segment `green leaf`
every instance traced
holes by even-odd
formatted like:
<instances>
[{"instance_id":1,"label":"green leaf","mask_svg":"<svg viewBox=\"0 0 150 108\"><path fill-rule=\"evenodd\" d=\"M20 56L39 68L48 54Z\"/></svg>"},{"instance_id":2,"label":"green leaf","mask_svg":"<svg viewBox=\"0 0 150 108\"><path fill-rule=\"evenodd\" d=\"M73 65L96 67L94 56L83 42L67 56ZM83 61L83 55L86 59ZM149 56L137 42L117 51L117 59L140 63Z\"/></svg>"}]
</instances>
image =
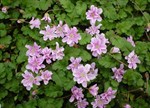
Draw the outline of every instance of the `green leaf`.
<instances>
[{"instance_id":1,"label":"green leaf","mask_svg":"<svg viewBox=\"0 0 150 108\"><path fill-rule=\"evenodd\" d=\"M144 57L148 50L148 44L146 42L142 42L138 41L137 40L135 50L137 54L143 57ZM141 50L142 48L142 52ZM144 47L143 48L143 46L144 46Z\"/></svg>"},{"instance_id":2,"label":"green leaf","mask_svg":"<svg viewBox=\"0 0 150 108\"><path fill-rule=\"evenodd\" d=\"M116 24L114 22L107 20L109 19L105 19L103 20L102 21L102 25L101 30L106 30L104 29L111 30L116 27Z\"/></svg>"},{"instance_id":3,"label":"green leaf","mask_svg":"<svg viewBox=\"0 0 150 108\"><path fill-rule=\"evenodd\" d=\"M64 47L66 48L64 49L68 49L64 51L66 52L64 52L66 57L68 57L69 60L71 56L72 57L79 57L79 55L81 51L79 48L78 48ZM74 52L74 53L73 54L73 52Z\"/></svg>"},{"instance_id":4,"label":"green leaf","mask_svg":"<svg viewBox=\"0 0 150 108\"><path fill-rule=\"evenodd\" d=\"M108 81L104 83L104 91L108 91L107 90L110 86L110 81Z\"/></svg>"},{"instance_id":5,"label":"green leaf","mask_svg":"<svg viewBox=\"0 0 150 108\"><path fill-rule=\"evenodd\" d=\"M74 9L74 4L69 0L59 0L59 1L62 6L66 11L67 12L72 12Z\"/></svg>"},{"instance_id":6,"label":"green leaf","mask_svg":"<svg viewBox=\"0 0 150 108\"><path fill-rule=\"evenodd\" d=\"M129 27L130 29L135 23L133 19L125 19L127 20L123 20L122 22L116 24L117 31L119 34L124 33L128 34L128 31L130 31Z\"/></svg>"},{"instance_id":7,"label":"green leaf","mask_svg":"<svg viewBox=\"0 0 150 108\"><path fill-rule=\"evenodd\" d=\"M52 84L47 84L49 85L45 86L45 92L44 92L46 96L51 97L53 98L62 96L63 95L62 88L59 87L59 86Z\"/></svg>"},{"instance_id":8,"label":"green leaf","mask_svg":"<svg viewBox=\"0 0 150 108\"><path fill-rule=\"evenodd\" d=\"M37 102L35 99L33 99L29 101L24 101L24 103L22 103L22 107L25 108L36 108Z\"/></svg>"},{"instance_id":9,"label":"green leaf","mask_svg":"<svg viewBox=\"0 0 150 108\"><path fill-rule=\"evenodd\" d=\"M6 36L7 33L5 24L1 23L0 24L0 37L2 37Z\"/></svg>"},{"instance_id":10,"label":"green leaf","mask_svg":"<svg viewBox=\"0 0 150 108\"><path fill-rule=\"evenodd\" d=\"M54 82L55 80L56 85L61 86L59 87L63 87L63 83L61 77L59 76L60 75L55 72L53 72L52 78Z\"/></svg>"},{"instance_id":11,"label":"green leaf","mask_svg":"<svg viewBox=\"0 0 150 108\"><path fill-rule=\"evenodd\" d=\"M5 68L5 67L4 63L0 63L0 74L4 72Z\"/></svg>"},{"instance_id":12,"label":"green leaf","mask_svg":"<svg viewBox=\"0 0 150 108\"><path fill-rule=\"evenodd\" d=\"M108 6L103 8L104 11L105 9L104 14L104 16L109 19L114 20L118 19L117 16L118 16L116 12L116 10L113 5L108 5Z\"/></svg>"},{"instance_id":13,"label":"green leaf","mask_svg":"<svg viewBox=\"0 0 150 108\"><path fill-rule=\"evenodd\" d=\"M38 102L38 107L41 108L62 108L63 104L63 99L59 98L61 99L47 98L41 98L43 99L39 99ZM56 103L58 104L55 104Z\"/></svg>"},{"instance_id":14,"label":"green leaf","mask_svg":"<svg viewBox=\"0 0 150 108\"><path fill-rule=\"evenodd\" d=\"M82 50L79 55L85 63L86 62L90 60L91 60L92 57L90 53L85 50Z\"/></svg>"},{"instance_id":15,"label":"green leaf","mask_svg":"<svg viewBox=\"0 0 150 108\"><path fill-rule=\"evenodd\" d=\"M68 61L66 59L62 59L64 60L56 61L56 62L52 64L52 69L55 70L66 70L66 68L68 65Z\"/></svg>"},{"instance_id":16,"label":"green leaf","mask_svg":"<svg viewBox=\"0 0 150 108\"><path fill-rule=\"evenodd\" d=\"M118 60L121 60L122 58L122 54L121 53L117 53L115 54L111 54L112 57Z\"/></svg>"},{"instance_id":17,"label":"green leaf","mask_svg":"<svg viewBox=\"0 0 150 108\"><path fill-rule=\"evenodd\" d=\"M24 47L23 46L21 51L20 49L19 56L17 58L17 60L16 60L18 64L26 61L27 59L26 53L27 49Z\"/></svg>"},{"instance_id":18,"label":"green leaf","mask_svg":"<svg viewBox=\"0 0 150 108\"><path fill-rule=\"evenodd\" d=\"M50 6L54 3L53 2L52 0L40 0L38 4L40 5L36 7L39 8L41 10L46 10L50 7L52 7Z\"/></svg>"},{"instance_id":19,"label":"green leaf","mask_svg":"<svg viewBox=\"0 0 150 108\"><path fill-rule=\"evenodd\" d=\"M0 40L0 44L5 45L9 45L10 44L12 39L11 36L4 36L6 37L2 37Z\"/></svg>"},{"instance_id":20,"label":"green leaf","mask_svg":"<svg viewBox=\"0 0 150 108\"><path fill-rule=\"evenodd\" d=\"M144 10L145 9L147 4L147 0L142 1L144 0L135 0L135 2L133 2L134 4L135 9L138 10Z\"/></svg>"},{"instance_id":21,"label":"green leaf","mask_svg":"<svg viewBox=\"0 0 150 108\"><path fill-rule=\"evenodd\" d=\"M19 91L19 85L20 81L19 83L20 80L13 79L8 82L4 84L6 85L4 85L6 89L9 89L7 90L11 91L15 93L18 93Z\"/></svg>"},{"instance_id":22,"label":"green leaf","mask_svg":"<svg viewBox=\"0 0 150 108\"><path fill-rule=\"evenodd\" d=\"M2 51L0 51L0 60L2 60Z\"/></svg>"},{"instance_id":23,"label":"green leaf","mask_svg":"<svg viewBox=\"0 0 150 108\"><path fill-rule=\"evenodd\" d=\"M4 98L4 97L8 95L8 91L5 89L1 87L0 92L0 100Z\"/></svg>"},{"instance_id":24,"label":"green leaf","mask_svg":"<svg viewBox=\"0 0 150 108\"><path fill-rule=\"evenodd\" d=\"M78 15L84 15L86 12L87 5L86 2L78 1L76 3L75 9Z\"/></svg>"},{"instance_id":25,"label":"green leaf","mask_svg":"<svg viewBox=\"0 0 150 108\"><path fill-rule=\"evenodd\" d=\"M110 81L113 88L117 88L119 85L119 84L116 80L112 80Z\"/></svg>"},{"instance_id":26,"label":"green leaf","mask_svg":"<svg viewBox=\"0 0 150 108\"><path fill-rule=\"evenodd\" d=\"M130 85L137 86L138 85L142 85L143 82L141 78L142 78L141 74L133 70L129 70L131 69L127 70L125 74L124 73L123 83ZM140 82L142 84L137 84Z\"/></svg>"},{"instance_id":27,"label":"green leaf","mask_svg":"<svg viewBox=\"0 0 150 108\"><path fill-rule=\"evenodd\" d=\"M120 19L125 18L127 17L127 13L122 9L120 10L119 11L118 16Z\"/></svg>"},{"instance_id":28,"label":"green leaf","mask_svg":"<svg viewBox=\"0 0 150 108\"><path fill-rule=\"evenodd\" d=\"M39 31L38 31L35 29L31 30L33 29L31 29L27 26L23 26L21 29L21 31L22 31L24 35L28 35L33 39L38 40L36 41L41 41L42 40L40 36Z\"/></svg>"},{"instance_id":29,"label":"green leaf","mask_svg":"<svg viewBox=\"0 0 150 108\"><path fill-rule=\"evenodd\" d=\"M65 71L59 70L59 72L53 72L52 80L53 78L53 80L56 84L57 85L64 88L64 89L68 91L69 90L74 86L75 82L73 80L72 74L71 73L73 72L69 71ZM67 73L67 77L66 74L65 73Z\"/></svg>"},{"instance_id":30,"label":"green leaf","mask_svg":"<svg viewBox=\"0 0 150 108\"><path fill-rule=\"evenodd\" d=\"M141 87L145 84L144 83L143 79L139 79L138 81L137 79L137 86Z\"/></svg>"},{"instance_id":31,"label":"green leaf","mask_svg":"<svg viewBox=\"0 0 150 108\"><path fill-rule=\"evenodd\" d=\"M128 0L117 0L117 5L123 6L127 6L126 5L128 2Z\"/></svg>"},{"instance_id":32,"label":"green leaf","mask_svg":"<svg viewBox=\"0 0 150 108\"><path fill-rule=\"evenodd\" d=\"M113 73L109 68L106 68L100 67L99 73L105 78L103 79L111 79L111 77Z\"/></svg>"},{"instance_id":33,"label":"green leaf","mask_svg":"<svg viewBox=\"0 0 150 108\"><path fill-rule=\"evenodd\" d=\"M104 55L106 56L102 56L98 61L98 63L102 66L106 68L112 68L116 66L117 64L118 66L118 62L113 59L112 58L110 55Z\"/></svg>"},{"instance_id":34,"label":"green leaf","mask_svg":"<svg viewBox=\"0 0 150 108\"><path fill-rule=\"evenodd\" d=\"M142 17L135 17L134 19L135 23L139 26L141 26L145 23ZM137 29L136 31L138 31Z\"/></svg>"},{"instance_id":35,"label":"green leaf","mask_svg":"<svg viewBox=\"0 0 150 108\"><path fill-rule=\"evenodd\" d=\"M37 16L37 12L36 9L31 7L32 8L26 8L24 13L23 14L23 18L27 18L36 17Z\"/></svg>"},{"instance_id":36,"label":"green leaf","mask_svg":"<svg viewBox=\"0 0 150 108\"><path fill-rule=\"evenodd\" d=\"M81 40L79 42L80 45L87 45L85 44L90 43L91 39L91 35L90 35L86 33L80 33L81 37Z\"/></svg>"},{"instance_id":37,"label":"green leaf","mask_svg":"<svg viewBox=\"0 0 150 108\"><path fill-rule=\"evenodd\" d=\"M65 78L64 83L63 85L65 90L68 91L72 90L70 89L75 85L75 81L74 83L73 78L71 79Z\"/></svg>"}]
</instances>

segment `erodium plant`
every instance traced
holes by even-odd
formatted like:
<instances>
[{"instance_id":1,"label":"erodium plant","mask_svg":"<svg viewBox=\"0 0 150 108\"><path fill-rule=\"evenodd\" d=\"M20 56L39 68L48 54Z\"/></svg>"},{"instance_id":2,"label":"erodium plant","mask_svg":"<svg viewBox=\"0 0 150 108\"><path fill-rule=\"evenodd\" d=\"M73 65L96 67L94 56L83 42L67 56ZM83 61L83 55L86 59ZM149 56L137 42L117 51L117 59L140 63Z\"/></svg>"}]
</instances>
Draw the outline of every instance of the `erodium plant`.
<instances>
[{"instance_id":1,"label":"erodium plant","mask_svg":"<svg viewBox=\"0 0 150 108\"><path fill-rule=\"evenodd\" d=\"M71 92L72 92L71 97L69 101L71 102L75 102L77 107L80 108L85 108L91 103L86 101L89 100L84 97L84 91L89 88L89 93L94 96L95 99L91 104L93 108L105 108L107 104L109 104L111 100L115 98L117 93L117 89L113 90L110 86L108 90L101 94L98 93L99 85L96 81L97 76L101 73L100 68L99 71L95 62L92 62L91 64L84 62L84 65L82 62L82 57L75 58L73 55L69 55L71 56L70 61L71 63L66 67L72 75L73 76L72 80L77 83L72 87ZM22 74L23 78L22 82L21 83L25 86L27 90L30 90L35 86L33 85L40 86L43 81L45 85L53 81L53 71L51 70L45 70L50 66L57 61L62 60L65 58L64 50L68 50L62 46L61 47L57 41L55 50L51 48L46 46L43 49L40 45L39 47L35 41L33 45L26 45L27 50L26 54L28 57L28 64L26 65L26 69L24 74ZM105 36L105 34L100 32L100 28L101 24L96 25L97 23L102 21L102 17L100 16L103 12L102 8L99 8L93 5L92 4L90 8L86 13L86 19L90 21L91 27L88 28L84 31L86 32L91 36L91 40L89 44L88 43L86 49L91 51L90 52L93 56L93 58L95 58L101 61L102 56L110 52L107 52L108 48L108 44L111 45L109 41ZM78 33L78 31L77 27L70 27L66 24L63 25L62 21L57 25L53 25L50 18L48 13L45 13L43 18L41 20L47 21L47 25L45 26L45 30L40 30L39 33L43 35L43 40L47 42L50 42L56 38L60 38L64 44L64 45L68 45L68 47L74 47L77 45L79 48L79 41L82 39L80 33ZM127 61L128 65L126 68L135 69L137 68L137 63L141 63L134 51L133 51L128 55L124 57ZM112 71L114 74L114 76L109 76L113 79L120 83L122 80L125 72L124 68L124 64L120 64L120 68L112 67ZM41 23L39 19L37 18L32 17L31 21L29 22L30 26L31 29L36 28L40 29L40 25ZM136 46L133 40L132 36L131 36L127 38L127 41L134 47ZM120 49L116 47L112 47L112 49L111 53L121 53ZM94 81L94 85L88 88L93 79ZM50 21L53 26L50 26ZM76 87L81 85L81 88ZM71 53L75 53L77 52L73 52Z\"/></svg>"}]
</instances>

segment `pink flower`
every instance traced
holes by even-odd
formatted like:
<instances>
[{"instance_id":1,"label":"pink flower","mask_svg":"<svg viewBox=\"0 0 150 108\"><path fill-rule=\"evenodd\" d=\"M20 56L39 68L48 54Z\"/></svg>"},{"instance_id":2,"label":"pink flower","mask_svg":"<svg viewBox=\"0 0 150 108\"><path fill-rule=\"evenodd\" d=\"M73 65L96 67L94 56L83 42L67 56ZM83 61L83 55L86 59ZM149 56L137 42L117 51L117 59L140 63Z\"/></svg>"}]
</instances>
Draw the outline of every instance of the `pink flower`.
<instances>
[{"instance_id":1,"label":"pink flower","mask_svg":"<svg viewBox=\"0 0 150 108\"><path fill-rule=\"evenodd\" d=\"M50 71L47 70L41 73L42 74L41 77L42 81L43 80L45 85L47 85L50 79L51 81L52 77L51 77L53 73Z\"/></svg>"},{"instance_id":2,"label":"pink flower","mask_svg":"<svg viewBox=\"0 0 150 108\"><path fill-rule=\"evenodd\" d=\"M101 108L105 108L108 103L114 98L115 98L115 96L116 90L112 90L111 86L110 88L109 86L108 90L100 95L97 95L95 100L93 100L95 101L91 103L93 106L93 108L98 108L96 107Z\"/></svg>"},{"instance_id":3,"label":"pink flower","mask_svg":"<svg viewBox=\"0 0 150 108\"><path fill-rule=\"evenodd\" d=\"M2 6L2 11L3 13L7 13L7 11L8 7L4 6L3 8Z\"/></svg>"},{"instance_id":4,"label":"pink flower","mask_svg":"<svg viewBox=\"0 0 150 108\"><path fill-rule=\"evenodd\" d=\"M127 36L127 41L130 42L133 47L135 47L135 44L133 40L132 36L128 37Z\"/></svg>"},{"instance_id":5,"label":"pink flower","mask_svg":"<svg viewBox=\"0 0 150 108\"><path fill-rule=\"evenodd\" d=\"M74 78L74 82L75 80L78 84L82 84L83 87L87 87L87 82L96 78L98 70L99 69L95 69L95 63L90 64L92 65L88 64L84 65L86 66L80 65L76 68L72 70Z\"/></svg>"},{"instance_id":6,"label":"pink flower","mask_svg":"<svg viewBox=\"0 0 150 108\"><path fill-rule=\"evenodd\" d=\"M137 67L137 62L138 64L141 63L138 57L133 50L129 55L124 58L126 59L128 63L128 67L131 68L136 69Z\"/></svg>"},{"instance_id":7,"label":"pink flower","mask_svg":"<svg viewBox=\"0 0 150 108\"><path fill-rule=\"evenodd\" d=\"M93 107L94 108L105 108L105 100L100 97L102 96L98 95L97 95L94 101L94 102L91 103Z\"/></svg>"},{"instance_id":8,"label":"pink flower","mask_svg":"<svg viewBox=\"0 0 150 108\"><path fill-rule=\"evenodd\" d=\"M85 100L87 99L81 99L77 101L77 107L80 108L86 108L89 103Z\"/></svg>"},{"instance_id":9,"label":"pink flower","mask_svg":"<svg viewBox=\"0 0 150 108\"><path fill-rule=\"evenodd\" d=\"M74 79L75 82L76 80L78 84L82 84L83 87L87 87L87 81L89 81L88 74L88 73L90 70L91 66L88 64L84 65L86 66L81 65L76 69L74 69L73 73Z\"/></svg>"},{"instance_id":10,"label":"pink flower","mask_svg":"<svg viewBox=\"0 0 150 108\"><path fill-rule=\"evenodd\" d=\"M32 82L36 85L40 85L41 77L40 76L36 76L34 79L34 82Z\"/></svg>"},{"instance_id":11,"label":"pink flower","mask_svg":"<svg viewBox=\"0 0 150 108\"><path fill-rule=\"evenodd\" d=\"M65 35L65 24L64 26L62 21L59 21L59 23L57 27L56 26L56 31L55 32L57 35L57 37L62 37L62 39Z\"/></svg>"},{"instance_id":12,"label":"pink flower","mask_svg":"<svg viewBox=\"0 0 150 108\"><path fill-rule=\"evenodd\" d=\"M107 51L106 47L107 49L106 43L110 43L108 41L108 39L106 39L104 34L103 33L101 34L97 34L95 38L94 36L91 40L91 43L87 45L87 49L88 49L92 51L92 55L95 57L97 57L101 55L102 53L106 53Z\"/></svg>"},{"instance_id":13,"label":"pink flower","mask_svg":"<svg viewBox=\"0 0 150 108\"><path fill-rule=\"evenodd\" d=\"M52 50L50 48L46 47L43 49L42 48L42 53L44 58L45 58L47 63L49 64L53 61L51 61L52 57L51 52L52 54Z\"/></svg>"},{"instance_id":14,"label":"pink flower","mask_svg":"<svg viewBox=\"0 0 150 108\"><path fill-rule=\"evenodd\" d=\"M80 63L82 59L81 57L76 58L72 57L70 59L71 63L67 68L68 70L72 70L73 72L74 69L78 68L78 66L82 65Z\"/></svg>"},{"instance_id":15,"label":"pink flower","mask_svg":"<svg viewBox=\"0 0 150 108\"><path fill-rule=\"evenodd\" d=\"M49 39L50 40L52 40L58 36L55 34L56 27L54 25L53 28L49 28L51 27L48 25L44 28L47 30L41 30L40 33L41 34L45 35L43 36L43 40L46 41Z\"/></svg>"},{"instance_id":16,"label":"pink flower","mask_svg":"<svg viewBox=\"0 0 150 108\"><path fill-rule=\"evenodd\" d=\"M36 73L38 73L39 69L45 68L45 67L44 63L43 65L44 57L40 56L41 57L37 57L33 56L34 57L29 57L28 60L28 65L27 63L26 68L31 70Z\"/></svg>"},{"instance_id":17,"label":"pink flower","mask_svg":"<svg viewBox=\"0 0 150 108\"><path fill-rule=\"evenodd\" d=\"M72 94L71 98L68 100L71 102L73 102L75 99L78 100L82 99L84 96L82 92L84 90L81 88L79 88L75 86L71 89Z\"/></svg>"},{"instance_id":18,"label":"pink flower","mask_svg":"<svg viewBox=\"0 0 150 108\"><path fill-rule=\"evenodd\" d=\"M64 48L63 47L59 47L59 43L57 41L56 43L56 49L54 50L52 50L52 57L53 61L58 60L62 60L64 56L64 52L63 54Z\"/></svg>"},{"instance_id":19,"label":"pink flower","mask_svg":"<svg viewBox=\"0 0 150 108\"><path fill-rule=\"evenodd\" d=\"M20 82L27 88L25 89L30 90L33 86L34 81L34 77L32 73L31 73L26 70L24 73L23 75L22 73L22 75L24 79Z\"/></svg>"},{"instance_id":20,"label":"pink flower","mask_svg":"<svg viewBox=\"0 0 150 108\"><path fill-rule=\"evenodd\" d=\"M111 49L111 53L120 53L120 49L116 47L112 47Z\"/></svg>"},{"instance_id":21,"label":"pink flower","mask_svg":"<svg viewBox=\"0 0 150 108\"><path fill-rule=\"evenodd\" d=\"M102 13L102 9L100 8L98 8L93 5L91 5L90 10L89 9L87 13L86 11L86 18L88 21L89 19L91 24L95 24L96 21L99 21L99 23L102 19L100 15Z\"/></svg>"},{"instance_id":22,"label":"pink flower","mask_svg":"<svg viewBox=\"0 0 150 108\"><path fill-rule=\"evenodd\" d=\"M81 37L79 33L77 33L78 31L76 27L71 28L71 29L67 26L65 26L65 33L66 31L65 36L62 40L62 42L66 43L65 42L70 46L74 46L73 45L78 43L79 40L81 40Z\"/></svg>"},{"instance_id":23,"label":"pink flower","mask_svg":"<svg viewBox=\"0 0 150 108\"><path fill-rule=\"evenodd\" d=\"M51 22L51 18L50 18L48 13L45 13L43 18L41 20L47 21L49 24Z\"/></svg>"},{"instance_id":24,"label":"pink flower","mask_svg":"<svg viewBox=\"0 0 150 108\"><path fill-rule=\"evenodd\" d=\"M127 104L123 107L126 108L130 108L132 107L128 104Z\"/></svg>"},{"instance_id":25,"label":"pink flower","mask_svg":"<svg viewBox=\"0 0 150 108\"><path fill-rule=\"evenodd\" d=\"M117 69L116 67L112 68L113 73L114 71L114 75L115 76L111 77L119 82L121 82L124 74L125 72L124 68L123 70L124 66L122 63L120 66L121 67Z\"/></svg>"},{"instance_id":26,"label":"pink flower","mask_svg":"<svg viewBox=\"0 0 150 108\"><path fill-rule=\"evenodd\" d=\"M108 104L111 100L115 98L115 94L117 91L116 90L112 90L111 86L110 88L109 86L108 90L100 95L102 99L106 100L105 101L105 104Z\"/></svg>"},{"instance_id":27,"label":"pink flower","mask_svg":"<svg viewBox=\"0 0 150 108\"><path fill-rule=\"evenodd\" d=\"M91 67L89 72L88 73L88 78L91 80L95 79L98 74L98 69L96 68L95 70L95 63L93 63L95 62L91 63Z\"/></svg>"},{"instance_id":28,"label":"pink flower","mask_svg":"<svg viewBox=\"0 0 150 108\"><path fill-rule=\"evenodd\" d=\"M39 47L35 41L33 46L27 45L25 46L28 50L26 53L27 56L37 56L37 58L40 54L41 52L40 45Z\"/></svg>"},{"instance_id":29,"label":"pink flower","mask_svg":"<svg viewBox=\"0 0 150 108\"><path fill-rule=\"evenodd\" d=\"M41 24L40 20L37 18L38 19L34 19L34 17L31 18L33 19L29 22L30 26L31 29L36 28L40 28L40 24Z\"/></svg>"},{"instance_id":30,"label":"pink flower","mask_svg":"<svg viewBox=\"0 0 150 108\"><path fill-rule=\"evenodd\" d=\"M100 30L99 30L101 26L101 24L97 25L99 26L91 25L88 29L87 27L86 32L93 36L93 35L101 33L100 32Z\"/></svg>"},{"instance_id":31,"label":"pink flower","mask_svg":"<svg viewBox=\"0 0 150 108\"><path fill-rule=\"evenodd\" d=\"M96 84L94 85L89 88L89 92L94 96L96 96L98 93L99 86L98 88L97 84Z\"/></svg>"}]
</instances>

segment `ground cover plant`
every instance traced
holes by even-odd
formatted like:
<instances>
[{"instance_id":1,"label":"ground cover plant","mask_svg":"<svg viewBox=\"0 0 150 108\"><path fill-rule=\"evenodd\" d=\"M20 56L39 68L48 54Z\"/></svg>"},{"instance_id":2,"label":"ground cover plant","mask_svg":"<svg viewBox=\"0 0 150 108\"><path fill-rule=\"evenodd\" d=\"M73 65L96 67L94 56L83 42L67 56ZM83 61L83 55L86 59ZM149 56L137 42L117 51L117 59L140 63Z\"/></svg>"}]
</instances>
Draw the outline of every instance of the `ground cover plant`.
<instances>
[{"instance_id":1,"label":"ground cover plant","mask_svg":"<svg viewBox=\"0 0 150 108\"><path fill-rule=\"evenodd\" d=\"M149 16L150 8L149 9L150 0L71 0L1 0L0 3L0 81L0 107L5 108L149 108L150 104L150 82L149 78L150 70L150 14Z\"/></svg>"}]
</instances>

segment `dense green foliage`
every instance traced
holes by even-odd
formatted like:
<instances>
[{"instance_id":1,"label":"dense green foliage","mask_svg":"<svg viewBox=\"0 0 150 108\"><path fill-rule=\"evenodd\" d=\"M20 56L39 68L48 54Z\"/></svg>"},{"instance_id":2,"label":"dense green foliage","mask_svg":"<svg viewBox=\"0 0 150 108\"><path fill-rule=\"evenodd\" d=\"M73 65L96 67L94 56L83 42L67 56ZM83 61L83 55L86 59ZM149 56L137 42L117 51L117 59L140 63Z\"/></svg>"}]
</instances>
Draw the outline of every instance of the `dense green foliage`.
<instances>
[{"instance_id":1,"label":"dense green foliage","mask_svg":"<svg viewBox=\"0 0 150 108\"><path fill-rule=\"evenodd\" d=\"M76 57L82 57L84 63L91 63L92 61L96 62L96 66L99 70L99 74L96 79L92 81L92 83L96 82L100 88L98 93L101 93L107 89L110 86L115 89L117 89L117 93L116 98L111 101L107 108L122 108L125 103L129 103L133 108L149 108L150 104L150 81L149 77L150 71L150 34L145 30L150 22L150 0L0 0L0 9L4 6L8 6L8 12L4 13L0 11L0 105L4 108L74 108L74 104L68 101L71 95L70 89L75 85L72 74L66 68L69 64L69 60L71 56ZM25 70L25 67L27 63L26 50L25 45L28 44L32 45L34 41L43 47L48 46L54 47L57 40L65 49L65 56L63 60L54 62L53 64L48 67L53 73L53 81L47 85L42 85L38 87L34 87L31 91L27 91L21 83L22 78L22 74ZM53 24L58 24L59 20L61 20L66 23L70 26L76 26L79 30L82 37L77 47L71 48L63 43L58 39L54 39L53 41L45 42L40 34L38 29L29 29L29 22L33 16L41 19L47 10L51 18ZM103 18L102 22L101 32L105 33L112 45L118 47L124 53L120 54L112 54L108 53L102 56L101 59L93 58L91 52L86 49L86 45L90 42L91 37L83 31L90 26L89 21L86 20L86 16L85 14L91 5L94 5L103 9L102 18ZM113 74L111 68L118 66L122 62L126 63L123 57L128 55L133 49L139 57L141 62L136 70L131 70L126 67L127 71L124 76L123 80L120 84L111 78ZM131 44L124 39L131 34L135 42L136 46L134 49ZM88 99L89 102L92 102L92 98L90 94L85 90L85 95ZM42 30L46 24L42 23ZM32 95L33 90L37 95ZM22 21L22 23L17 23L18 20ZM112 48L108 47L108 52Z\"/></svg>"}]
</instances>

